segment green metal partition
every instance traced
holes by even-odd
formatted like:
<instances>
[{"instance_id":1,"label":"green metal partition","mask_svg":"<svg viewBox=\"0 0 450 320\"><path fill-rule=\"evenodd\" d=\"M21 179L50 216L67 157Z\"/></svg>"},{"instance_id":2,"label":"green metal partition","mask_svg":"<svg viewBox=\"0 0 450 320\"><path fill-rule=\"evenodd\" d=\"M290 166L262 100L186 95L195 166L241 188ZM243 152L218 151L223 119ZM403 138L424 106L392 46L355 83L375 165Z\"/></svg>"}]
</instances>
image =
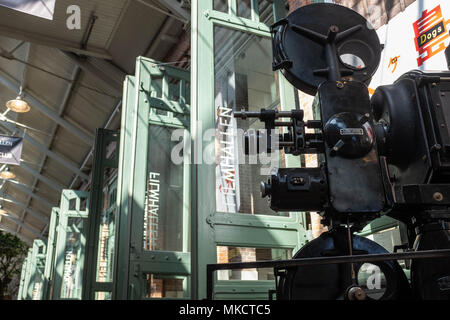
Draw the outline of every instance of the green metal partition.
<instances>
[{"instance_id":1,"label":"green metal partition","mask_svg":"<svg viewBox=\"0 0 450 320\"><path fill-rule=\"evenodd\" d=\"M26 293L25 286L26 279L27 275L27 271L28 259L29 261L28 255L26 256L24 260L22 266L21 276L20 279L18 295L18 300L24 300L26 299L24 294Z\"/></svg>"},{"instance_id":2,"label":"green metal partition","mask_svg":"<svg viewBox=\"0 0 450 320\"><path fill-rule=\"evenodd\" d=\"M31 300L31 296L29 294L29 290L28 290L31 280L32 259L32 253L33 249L31 247L28 251L28 252L26 260L25 273L23 286L22 291L22 300Z\"/></svg>"},{"instance_id":3,"label":"green metal partition","mask_svg":"<svg viewBox=\"0 0 450 320\"><path fill-rule=\"evenodd\" d=\"M83 282L83 299L88 300L110 300L112 297L114 268L113 268L115 249L115 227L118 223L117 218L117 207L116 203L117 195L117 174L119 146L119 133L112 131L98 128L96 138L94 156L94 162L92 172L92 181L90 193L90 200L86 254Z\"/></svg>"},{"instance_id":4,"label":"green metal partition","mask_svg":"<svg viewBox=\"0 0 450 320\"><path fill-rule=\"evenodd\" d=\"M52 296L53 288L54 274L56 251L56 245L58 232L59 216L59 208L53 207L51 215L49 229L48 243L47 248L47 254L45 262L44 276L43 299L50 300Z\"/></svg>"},{"instance_id":5,"label":"green metal partition","mask_svg":"<svg viewBox=\"0 0 450 320\"><path fill-rule=\"evenodd\" d=\"M85 255L86 235L86 224L88 216L89 200L89 193L80 191L68 190L63 190L61 198L60 207L56 246L55 265L52 295L52 300L65 299L81 299L82 280Z\"/></svg>"},{"instance_id":6,"label":"green metal partition","mask_svg":"<svg viewBox=\"0 0 450 320\"><path fill-rule=\"evenodd\" d=\"M300 158L287 156L280 152L278 162L261 165L256 164L236 151L239 143L233 129L260 129L264 127L256 122L233 119L233 111L239 110L258 111L262 108L270 109L289 110L296 108L296 91L279 72L272 72L272 54L270 25L286 15L285 1L281 0L206 0L192 2L192 102L191 127L194 140L193 153L194 163L192 185L192 220L193 298L201 299L206 297L206 265L212 263L281 259L290 258L307 240L304 213L278 214L270 210L266 199L260 199L259 182L267 179L270 167L300 167ZM273 273L269 270L243 270L243 271L217 272L214 291L215 298L226 299L230 298L237 299L268 298L268 290L274 288Z\"/></svg>"},{"instance_id":7,"label":"green metal partition","mask_svg":"<svg viewBox=\"0 0 450 320\"><path fill-rule=\"evenodd\" d=\"M116 256L116 263L113 299L184 298L190 298L190 270L189 235L190 193L189 162L187 152L180 152L190 139L188 135L190 110L189 85L190 76L188 72L144 58L137 58L135 77L127 77L124 89L124 101L123 105L118 178L118 205L120 217L120 223L117 229L118 249ZM176 161L172 160L172 150L177 150Z\"/></svg>"},{"instance_id":8,"label":"green metal partition","mask_svg":"<svg viewBox=\"0 0 450 320\"><path fill-rule=\"evenodd\" d=\"M30 278L27 289L27 297L32 300L42 300L43 298L44 274L45 263L46 255L46 243L41 240L34 240L33 245L31 259Z\"/></svg>"}]
</instances>

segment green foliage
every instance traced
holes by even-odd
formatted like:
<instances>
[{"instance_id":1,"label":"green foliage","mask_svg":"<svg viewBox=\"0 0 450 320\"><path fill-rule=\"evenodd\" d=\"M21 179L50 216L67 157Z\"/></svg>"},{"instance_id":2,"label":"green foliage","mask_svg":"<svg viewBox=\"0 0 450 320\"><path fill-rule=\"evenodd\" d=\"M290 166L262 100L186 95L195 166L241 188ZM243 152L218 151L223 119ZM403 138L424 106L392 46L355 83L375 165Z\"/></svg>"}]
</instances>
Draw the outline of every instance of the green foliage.
<instances>
[{"instance_id":1,"label":"green foliage","mask_svg":"<svg viewBox=\"0 0 450 320\"><path fill-rule=\"evenodd\" d=\"M2 231L0 229L0 300L3 300L8 293L8 287L11 282L21 271L21 266L28 249L28 246L23 242L16 236Z\"/></svg>"}]
</instances>

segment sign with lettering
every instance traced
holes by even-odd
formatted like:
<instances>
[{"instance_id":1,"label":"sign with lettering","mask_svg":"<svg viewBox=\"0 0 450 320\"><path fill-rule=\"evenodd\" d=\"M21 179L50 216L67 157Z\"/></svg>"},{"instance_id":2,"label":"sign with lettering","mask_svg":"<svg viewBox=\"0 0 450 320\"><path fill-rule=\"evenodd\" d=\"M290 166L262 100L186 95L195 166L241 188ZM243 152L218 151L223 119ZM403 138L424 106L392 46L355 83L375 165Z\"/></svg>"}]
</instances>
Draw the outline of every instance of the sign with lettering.
<instances>
[{"instance_id":1,"label":"sign with lettering","mask_svg":"<svg viewBox=\"0 0 450 320\"><path fill-rule=\"evenodd\" d=\"M0 163L7 164L20 165L21 154L22 154L23 139L18 137L4 136L0 135Z\"/></svg>"},{"instance_id":2,"label":"sign with lettering","mask_svg":"<svg viewBox=\"0 0 450 320\"><path fill-rule=\"evenodd\" d=\"M388 85L393 83L402 75L414 69L425 70L448 70L445 54L445 49L450 43L450 1L436 0L416 0L388 22L377 30L380 41L384 46L381 63L369 86L369 92L372 94L379 85Z\"/></svg>"},{"instance_id":3,"label":"sign with lettering","mask_svg":"<svg viewBox=\"0 0 450 320\"><path fill-rule=\"evenodd\" d=\"M54 11L55 7L55 0L41 0L37 1L23 0L0 0L0 6L2 6L28 14L49 20L53 20Z\"/></svg>"}]
</instances>

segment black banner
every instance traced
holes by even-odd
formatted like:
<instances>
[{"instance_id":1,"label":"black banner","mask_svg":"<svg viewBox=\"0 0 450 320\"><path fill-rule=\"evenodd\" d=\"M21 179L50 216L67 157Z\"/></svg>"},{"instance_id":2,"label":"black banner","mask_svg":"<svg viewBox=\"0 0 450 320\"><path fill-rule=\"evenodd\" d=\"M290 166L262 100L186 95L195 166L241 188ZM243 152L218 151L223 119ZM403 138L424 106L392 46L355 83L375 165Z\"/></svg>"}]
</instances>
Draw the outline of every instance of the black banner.
<instances>
[{"instance_id":1,"label":"black banner","mask_svg":"<svg viewBox=\"0 0 450 320\"><path fill-rule=\"evenodd\" d=\"M23 140L22 138L16 137L6 136L0 135L0 163L7 164L20 165L20 161L22 152Z\"/></svg>"}]
</instances>

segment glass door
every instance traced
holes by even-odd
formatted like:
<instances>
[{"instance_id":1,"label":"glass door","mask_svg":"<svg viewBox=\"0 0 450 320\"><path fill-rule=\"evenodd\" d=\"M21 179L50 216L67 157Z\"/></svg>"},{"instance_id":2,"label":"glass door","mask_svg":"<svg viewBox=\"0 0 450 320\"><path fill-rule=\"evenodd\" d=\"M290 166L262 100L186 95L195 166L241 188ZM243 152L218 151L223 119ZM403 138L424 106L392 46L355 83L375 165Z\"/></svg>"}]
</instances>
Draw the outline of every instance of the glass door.
<instances>
[{"instance_id":1,"label":"glass door","mask_svg":"<svg viewBox=\"0 0 450 320\"><path fill-rule=\"evenodd\" d=\"M278 213L271 210L266 199L261 198L259 188L261 181L267 181L271 168L300 167L300 159L285 155L282 151L250 156L243 154L242 131L253 131L264 128L259 122L234 119L234 111L258 111L263 108L267 109L288 110L296 109L295 90L280 73L272 71L272 53L270 25L285 16L285 1L247 0L209 0L193 2L192 77L192 103L191 126L194 142L192 146L194 166L192 183L193 193L192 239L193 255L193 297L199 299L206 298L206 265L214 263L241 262L281 259L288 259L307 239L304 213ZM216 274L215 298L269 298L268 292L275 287L273 270L244 270L233 272L220 272Z\"/></svg>"},{"instance_id":2,"label":"glass door","mask_svg":"<svg viewBox=\"0 0 450 320\"><path fill-rule=\"evenodd\" d=\"M190 108L189 87L190 77L188 72L147 58L137 58L135 77L127 77L124 95L126 102L123 106L118 181L118 205L120 217L120 223L117 233L118 251L116 255L116 266L114 299L141 299L190 298L190 259L189 246L190 182L189 160L186 147L189 141L189 124Z\"/></svg>"},{"instance_id":3,"label":"glass door","mask_svg":"<svg viewBox=\"0 0 450 320\"><path fill-rule=\"evenodd\" d=\"M70 190L63 190L61 200L56 249L54 283L52 295L54 300L63 299L82 299L82 280L85 255L86 235L86 225L88 216L89 194L86 192Z\"/></svg>"}]
</instances>

